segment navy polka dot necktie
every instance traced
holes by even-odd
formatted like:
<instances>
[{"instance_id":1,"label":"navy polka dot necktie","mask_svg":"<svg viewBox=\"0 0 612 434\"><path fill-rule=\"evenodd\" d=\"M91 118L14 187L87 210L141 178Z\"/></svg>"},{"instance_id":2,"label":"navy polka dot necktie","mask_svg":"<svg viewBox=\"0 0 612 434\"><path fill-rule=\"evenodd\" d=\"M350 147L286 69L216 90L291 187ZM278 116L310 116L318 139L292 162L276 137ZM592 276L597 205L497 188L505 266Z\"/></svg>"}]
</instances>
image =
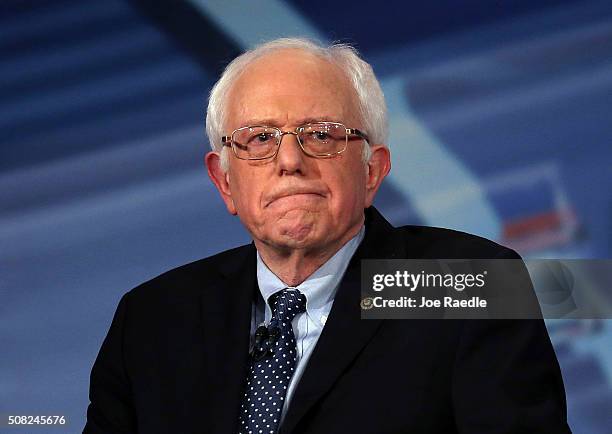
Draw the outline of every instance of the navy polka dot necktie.
<instances>
[{"instance_id":1,"label":"navy polka dot necktie","mask_svg":"<svg viewBox=\"0 0 612 434\"><path fill-rule=\"evenodd\" d=\"M306 303L306 298L300 291L294 288L286 288L270 296L269 302L272 312L272 317L267 330L260 326L255 336L255 345L252 355L250 368L240 411L239 428L239 434L276 434L280 422L280 418L288 386L294 372L297 357L296 348L296 342L292 326L292 320L297 314L305 311Z\"/></svg>"}]
</instances>

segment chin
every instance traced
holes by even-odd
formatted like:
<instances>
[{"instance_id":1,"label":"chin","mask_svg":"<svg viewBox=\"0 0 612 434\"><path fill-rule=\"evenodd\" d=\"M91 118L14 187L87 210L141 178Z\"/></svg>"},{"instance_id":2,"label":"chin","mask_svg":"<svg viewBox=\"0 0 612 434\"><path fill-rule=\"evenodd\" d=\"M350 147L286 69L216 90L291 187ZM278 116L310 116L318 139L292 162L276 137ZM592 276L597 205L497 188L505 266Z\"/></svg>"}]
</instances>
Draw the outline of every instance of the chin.
<instances>
[{"instance_id":1,"label":"chin","mask_svg":"<svg viewBox=\"0 0 612 434\"><path fill-rule=\"evenodd\" d=\"M276 228L275 232L283 237L286 236L292 238L301 239L308 236L309 233L313 232L320 222L321 214L318 210L304 209L291 209L289 210L284 210L275 214L273 218L268 220L267 224L272 224L273 223Z\"/></svg>"},{"instance_id":2,"label":"chin","mask_svg":"<svg viewBox=\"0 0 612 434\"><path fill-rule=\"evenodd\" d=\"M327 216L318 210L308 209L303 208L299 209L282 210L281 212L269 213L262 224L259 225L262 240L268 240L268 244L276 246L283 249L305 249L314 247L322 242L325 237L325 232Z\"/></svg>"},{"instance_id":3,"label":"chin","mask_svg":"<svg viewBox=\"0 0 612 434\"><path fill-rule=\"evenodd\" d=\"M314 225L310 224L300 224L296 225L288 225L284 227L279 228L280 230L278 235L278 239L283 240L287 243L290 243L296 245L306 244L313 240L312 239L314 234Z\"/></svg>"},{"instance_id":4,"label":"chin","mask_svg":"<svg viewBox=\"0 0 612 434\"><path fill-rule=\"evenodd\" d=\"M289 222L279 222L277 226L269 238L272 244L284 249L306 249L315 246L318 242L317 232L314 224L286 224Z\"/></svg>"}]
</instances>

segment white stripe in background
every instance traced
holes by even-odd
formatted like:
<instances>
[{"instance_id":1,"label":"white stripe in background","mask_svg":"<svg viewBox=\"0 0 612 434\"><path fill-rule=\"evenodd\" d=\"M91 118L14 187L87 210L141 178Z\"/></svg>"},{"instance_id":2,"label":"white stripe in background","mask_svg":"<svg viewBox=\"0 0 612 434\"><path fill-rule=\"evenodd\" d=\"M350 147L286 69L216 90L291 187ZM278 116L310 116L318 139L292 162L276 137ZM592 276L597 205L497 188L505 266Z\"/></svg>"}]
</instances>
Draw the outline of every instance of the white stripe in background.
<instances>
[{"instance_id":1,"label":"white stripe in background","mask_svg":"<svg viewBox=\"0 0 612 434\"><path fill-rule=\"evenodd\" d=\"M477 234L492 239L498 239L501 232L501 225L499 219L487 198L482 185L470 172L411 112L406 96L404 76L383 80L382 85L387 101L389 111L390 139L394 167L389 174L394 184L411 199L413 205L426 224L445 227Z\"/></svg>"},{"instance_id":2,"label":"white stripe in background","mask_svg":"<svg viewBox=\"0 0 612 434\"><path fill-rule=\"evenodd\" d=\"M327 38L308 23L308 21L284 1L270 0L240 1L216 0L189 0L199 11L205 14L217 23L222 30L242 47L249 48L271 39L300 36L323 41Z\"/></svg>"},{"instance_id":3,"label":"white stripe in background","mask_svg":"<svg viewBox=\"0 0 612 434\"><path fill-rule=\"evenodd\" d=\"M381 80L389 108L390 118L390 146L392 151L393 167L389 179L409 200L427 225L442 226L477 234L489 238L498 239L500 232L499 219L486 197L481 185L471 172L438 141L412 113L403 90L403 78L398 77ZM276 0L261 0L253 2L218 0L189 0L196 8L217 23L224 32L242 47L250 48L264 41L280 37L301 36L323 41L327 39L302 16L285 2ZM452 194L447 195L450 186Z\"/></svg>"}]
</instances>

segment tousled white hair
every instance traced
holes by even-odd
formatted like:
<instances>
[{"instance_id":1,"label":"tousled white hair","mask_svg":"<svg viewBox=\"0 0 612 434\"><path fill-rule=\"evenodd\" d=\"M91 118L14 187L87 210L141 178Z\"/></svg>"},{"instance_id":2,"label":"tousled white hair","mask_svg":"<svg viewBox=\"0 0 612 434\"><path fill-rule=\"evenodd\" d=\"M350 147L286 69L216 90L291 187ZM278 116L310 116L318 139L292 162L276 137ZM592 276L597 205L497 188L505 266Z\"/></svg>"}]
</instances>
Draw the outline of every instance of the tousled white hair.
<instances>
[{"instance_id":1,"label":"tousled white hair","mask_svg":"<svg viewBox=\"0 0 612 434\"><path fill-rule=\"evenodd\" d=\"M227 133L224 129L228 96L233 85L249 64L266 55L279 50L290 49L298 49L320 57L338 66L346 75L357 95L359 112L366 133L369 137L371 144L387 144L388 133L387 110L383 92L371 66L361 58L355 48L347 44L336 43L329 46L325 46L310 40L302 38L280 38L262 44L242 54L229 63L219 79L210 92L206 116L206 131L211 147L214 151L221 152L221 167L227 171L228 161L227 147L222 146L221 137ZM363 156L364 161L368 161L371 153L369 145L364 141Z\"/></svg>"}]
</instances>

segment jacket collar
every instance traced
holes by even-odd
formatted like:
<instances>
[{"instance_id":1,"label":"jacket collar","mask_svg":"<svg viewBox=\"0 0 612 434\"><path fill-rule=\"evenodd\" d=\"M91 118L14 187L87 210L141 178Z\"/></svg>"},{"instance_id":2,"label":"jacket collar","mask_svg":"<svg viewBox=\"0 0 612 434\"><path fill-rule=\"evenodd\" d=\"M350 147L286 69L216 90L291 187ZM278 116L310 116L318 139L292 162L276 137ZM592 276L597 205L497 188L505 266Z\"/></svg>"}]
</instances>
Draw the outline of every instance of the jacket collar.
<instances>
[{"instance_id":1,"label":"jacket collar","mask_svg":"<svg viewBox=\"0 0 612 434\"><path fill-rule=\"evenodd\" d=\"M401 258L406 254L401 237L397 236L395 229L373 206L365 210L365 237L350 262L335 299L325 326L297 387L279 433L291 433L313 406L331 387L347 368L361 350L375 334L384 320L361 320L360 294L361 259L380 259Z\"/></svg>"},{"instance_id":2,"label":"jacket collar","mask_svg":"<svg viewBox=\"0 0 612 434\"><path fill-rule=\"evenodd\" d=\"M361 320L360 301L361 259L382 259L401 258L405 256L405 249L402 238L397 236L397 231L373 206L365 210L365 237L350 261L335 298L329 317L297 387L279 433L289 433L296 427L316 402L324 395L380 327L383 320ZM218 397L212 414L217 414L211 432L219 433L236 432L239 409L249 362L248 352L250 336L252 305L259 293L256 278L256 247L251 243L226 255L222 254L219 270L225 277L225 285L217 291L206 292L202 299L202 311L208 327L204 326L204 346L208 348L206 372L213 377L210 393Z\"/></svg>"}]
</instances>

